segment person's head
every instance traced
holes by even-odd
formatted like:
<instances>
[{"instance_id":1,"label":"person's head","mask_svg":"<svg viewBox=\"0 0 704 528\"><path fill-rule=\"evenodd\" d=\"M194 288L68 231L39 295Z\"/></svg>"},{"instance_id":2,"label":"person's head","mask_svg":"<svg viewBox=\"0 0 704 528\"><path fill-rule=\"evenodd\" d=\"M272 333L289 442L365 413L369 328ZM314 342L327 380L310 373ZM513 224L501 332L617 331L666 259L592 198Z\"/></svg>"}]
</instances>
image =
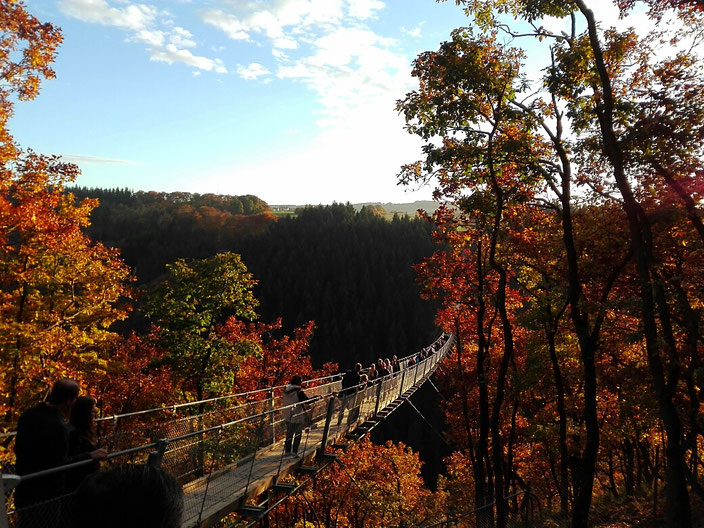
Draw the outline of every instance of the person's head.
<instances>
[{"instance_id":1,"label":"person's head","mask_svg":"<svg viewBox=\"0 0 704 528\"><path fill-rule=\"evenodd\" d=\"M298 385L300 386L302 382L302 377L299 375L295 375L291 378L290 383L292 385Z\"/></svg>"},{"instance_id":2,"label":"person's head","mask_svg":"<svg viewBox=\"0 0 704 528\"><path fill-rule=\"evenodd\" d=\"M120 528L128 526L134 528L181 528L184 505L182 488L176 479L162 469L148 465L138 465L128 464L115 467L109 470L94 473L85 478L76 493L76 528L91 528L99 525L105 528Z\"/></svg>"},{"instance_id":3,"label":"person's head","mask_svg":"<svg viewBox=\"0 0 704 528\"><path fill-rule=\"evenodd\" d=\"M362 374L360 377L360 383L364 383L368 382L368 378L367 374Z\"/></svg>"},{"instance_id":4,"label":"person's head","mask_svg":"<svg viewBox=\"0 0 704 528\"><path fill-rule=\"evenodd\" d=\"M97 411L95 406L96 400L89 396L79 396L75 401L71 409L70 422L76 429L80 435L85 437L93 441L95 433L95 415Z\"/></svg>"},{"instance_id":5,"label":"person's head","mask_svg":"<svg viewBox=\"0 0 704 528\"><path fill-rule=\"evenodd\" d=\"M69 415L72 407L77 398L81 388L75 380L65 378L55 382L49 394L46 399L47 403L61 410L61 411L67 418Z\"/></svg>"},{"instance_id":6,"label":"person's head","mask_svg":"<svg viewBox=\"0 0 704 528\"><path fill-rule=\"evenodd\" d=\"M355 371L359 373L362 369L362 364L360 363L356 363L355 367Z\"/></svg>"},{"instance_id":7,"label":"person's head","mask_svg":"<svg viewBox=\"0 0 704 528\"><path fill-rule=\"evenodd\" d=\"M376 371L376 367L375 363L372 363L369 368L370 373L371 372L375 372Z\"/></svg>"},{"instance_id":8,"label":"person's head","mask_svg":"<svg viewBox=\"0 0 704 528\"><path fill-rule=\"evenodd\" d=\"M392 362L396 363L397 361L397 356L395 355L393 355L392 360Z\"/></svg>"}]
</instances>

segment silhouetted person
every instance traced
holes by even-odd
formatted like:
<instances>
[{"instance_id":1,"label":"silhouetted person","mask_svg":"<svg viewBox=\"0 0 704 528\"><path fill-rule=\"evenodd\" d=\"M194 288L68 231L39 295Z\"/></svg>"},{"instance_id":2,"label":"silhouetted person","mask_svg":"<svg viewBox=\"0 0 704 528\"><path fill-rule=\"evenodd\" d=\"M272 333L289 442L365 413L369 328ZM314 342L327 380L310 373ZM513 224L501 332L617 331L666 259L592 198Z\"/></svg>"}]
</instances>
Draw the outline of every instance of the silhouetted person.
<instances>
[{"instance_id":1,"label":"silhouetted person","mask_svg":"<svg viewBox=\"0 0 704 528\"><path fill-rule=\"evenodd\" d=\"M382 359L378 359L377 362L377 367L378 377L383 378L391 373L388 368L386 364L386 361Z\"/></svg>"},{"instance_id":2,"label":"silhouetted person","mask_svg":"<svg viewBox=\"0 0 704 528\"><path fill-rule=\"evenodd\" d=\"M148 465L133 465L129 464L115 467L107 471L99 471L86 477L76 492L75 501L75 528L181 528L184 508L182 487L175 478L162 469Z\"/></svg>"},{"instance_id":3,"label":"silhouetted person","mask_svg":"<svg viewBox=\"0 0 704 528\"><path fill-rule=\"evenodd\" d=\"M39 404L25 411L19 418L15 443L16 465L16 472L22 476L81 460L105 458L106 450L99 449L89 453L82 453L69 457L69 432L66 421L81 388L74 380L62 379L54 384L45 402ZM60 472L49 476L41 477L20 483L15 493L15 504L17 509L19 528L27 528L38 526L44 528L58 526L61 521L61 501L56 499L65 493L65 472Z\"/></svg>"},{"instance_id":4,"label":"silhouetted person","mask_svg":"<svg viewBox=\"0 0 704 528\"><path fill-rule=\"evenodd\" d=\"M306 419L306 408L301 404L309 398L303 391L301 387L302 379L300 375L296 375L291 378L291 382L284 387L282 402L283 406L287 407L284 411L284 420L286 424L286 437L284 447L284 455L289 456L297 456Z\"/></svg>"},{"instance_id":5,"label":"silhouetted person","mask_svg":"<svg viewBox=\"0 0 704 528\"><path fill-rule=\"evenodd\" d=\"M342 380L342 389L339 394L339 396L342 400L338 416L337 425L339 426L342 421L345 409L353 407L357 384L359 386L362 367L361 363L357 363L353 369L346 372Z\"/></svg>"},{"instance_id":6,"label":"silhouetted person","mask_svg":"<svg viewBox=\"0 0 704 528\"><path fill-rule=\"evenodd\" d=\"M95 419L97 415L96 400L89 396L78 396L72 408L69 423L69 457L75 457L85 453L96 451L96 428ZM98 470L100 465L99 460L94 460L93 464L80 467L69 471L66 478L66 490L71 491L77 489L83 479L88 475Z\"/></svg>"}]
</instances>

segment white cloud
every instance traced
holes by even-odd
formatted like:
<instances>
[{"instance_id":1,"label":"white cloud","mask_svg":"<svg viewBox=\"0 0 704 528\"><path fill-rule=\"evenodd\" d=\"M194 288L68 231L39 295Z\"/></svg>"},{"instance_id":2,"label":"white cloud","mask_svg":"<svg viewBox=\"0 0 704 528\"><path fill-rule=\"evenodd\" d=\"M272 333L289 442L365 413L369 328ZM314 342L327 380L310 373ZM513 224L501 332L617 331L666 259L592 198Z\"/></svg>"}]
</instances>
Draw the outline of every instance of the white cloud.
<instances>
[{"instance_id":1,"label":"white cloud","mask_svg":"<svg viewBox=\"0 0 704 528\"><path fill-rule=\"evenodd\" d=\"M128 160L91 156L76 154L63 154L61 157L63 161L80 165L88 163L93 164L121 164L134 165L139 164L139 162Z\"/></svg>"},{"instance_id":2,"label":"white cloud","mask_svg":"<svg viewBox=\"0 0 704 528\"><path fill-rule=\"evenodd\" d=\"M394 114L394 100L413 86L408 58L393 51L394 40L381 37L368 29L341 27L315 40L313 53L292 63L280 64L276 75L282 79L289 79L303 83L313 90L323 110L319 125L323 127L346 126L353 122L357 123L356 116L363 114L371 107L370 116L379 111Z\"/></svg>"},{"instance_id":3,"label":"white cloud","mask_svg":"<svg viewBox=\"0 0 704 528\"><path fill-rule=\"evenodd\" d=\"M174 44L168 44L165 47L151 50L150 60L155 61L164 62L170 64L178 62L207 71L214 71L218 73L227 73L227 70L220 59L211 59L206 57L193 55L190 50L184 49L178 49Z\"/></svg>"},{"instance_id":4,"label":"white cloud","mask_svg":"<svg viewBox=\"0 0 704 528\"><path fill-rule=\"evenodd\" d=\"M164 31L157 30L153 30L141 29L134 34L131 40L147 44L153 47L158 47L163 46L166 38L166 35Z\"/></svg>"},{"instance_id":5,"label":"white cloud","mask_svg":"<svg viewBox=\"0 0 704 528\"><path fill-rule=\"evenodd\" d=\"M266 37L274 48L294 49L298 46L296 37L339 26L345 20L357 22L373 17L378 10L384 8L385 4L379 0L274 0L270 2L259 3L251 2L233 2L232 11L228 12L221 9L208 9L199 11L202 21L223 31L230 38L236 40L249 40L254 34Z\"/></svg>"},{"instance_id":6,"label":"white cloud","mask_svg":"<svg viewBox=\"0 0 704 528\"><path fill-rule=\"evenodd\" d=\"M238 65L237 70L238 75L246 80L256 80L258 77L270 75L270 71L260 64L255 62L256 63L250 63L249 66L245 67L241 65Z\"/></svg>"},{"instance_id":7,"label":"white cloud","mask_svg":"<svg viewBox=\"0 0 704 528\"><path fill-rule=\"evenodd\" d=\"M406 34L412 37L417 38L421 37L421 30L423 23L420 23L419 25L412 29L408 29L402 26L400 29L402 33Z\"/></svg>"},{"instance_id":8,"label":"white cloud","mask_svg":"<svg viewBox=\"0 0 704 528\"><path fill-rule=\"evenodd\" d=\"M192 39L193 35L187 30L181 27L176 26L178 27L174 27L169 35L169 40L171 44L177 47L184 48L192 48L196 46L196 42Z\"/></svg>"},{"instance_id":9,"label":"white cloud","mask_svg":"<svg viewBox=\"0 0 704 528\"><path fill-rule=\"evenodd\" d=\"M234 15L226 13L221 10L207 10L200 13L201 20L205 23L213 26L223 31L230 38L234 40L248 40L249 36L248 27Z\"/></svg>"},{"instance_id":10,"label":"white cloud","mask_svg":"<svg viewBox=\"0 0 704 528\"><path fill-rule=\"evenodd\" d=\"M373 17L376 10L384 9L385 4L378 0L349 0L349 5L348 7L350 16L362 19Z\"/></svg>"},{"instance_id":11,"label":"white cloud","mask_svg":"<svg viewBox=\"0 0 704 528\"><path fill-rule=\"evenodd\" d=\"M83 22L115 27L129 33L128 41L146 44L150 60L169 64L180 63L202 70L223 73L228 72L221 59L195 55L191 50L197 45L190 31L180 26L174 26L170 13L152 6L123 0L115 0L120 7L110 5L106 0L59 0L59 9L66 15L77 19Z\"/></svg>"},{"instance_id":12,"label":"white cloud","mask_svg":"<svg viewBox=\"0 0 704 528\"><path fill-rule=\"evenodd\" d=\"M153 24L159 12L156 8L142 4L132 4L122 8L112 7L104 0L60 0L59 5L60 10L67 15L87 23L95 23L137 31L147 28Z\"/></svg>"}]
</instances>

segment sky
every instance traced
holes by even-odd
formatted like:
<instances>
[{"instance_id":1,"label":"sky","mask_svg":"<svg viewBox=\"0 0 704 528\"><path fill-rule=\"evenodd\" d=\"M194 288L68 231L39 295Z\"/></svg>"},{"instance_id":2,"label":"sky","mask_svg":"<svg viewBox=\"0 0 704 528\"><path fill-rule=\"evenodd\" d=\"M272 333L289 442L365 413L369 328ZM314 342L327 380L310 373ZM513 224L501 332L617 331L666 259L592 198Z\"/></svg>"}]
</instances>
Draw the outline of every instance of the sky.
<instances>
[{"instance_id":1,"label":"sky","mask_svg":"<svg viewBox=\"0 0 704 528\"><path fill-rule=\"evenodd\" d=\"M56 79L45 81L37 99L17 104L9 128L20 145L40 153L59 155L82 168L76 184L91 187L242 195L253 194L272 205L383 202L401 203L432 199L432 187L410 188L396 185L401 165L421 159L421 140L405 132L403 119L395 109L396 102L418 86L411 73L413 59L424 50L437 50L454 29L471 23L454 1L404 0L24 0L30 14L61 27L64 38L54 65ZM611 0L590 0L589 4L604 24L645 28L650 24L644 10L621 21ZM527 44L526 72L533 78L540 77L545 46ZM555 32L567 29L564 20L548 19L541 23Z\"/></svg>"},{"instance_id":2,"label":"sky","mask_svg":"<svg viewBox=\"0 0 704 528\"><path fill-rule=\"evenodd\" d=\"M417 85L411 75L411 62L419 52L437 49L454 28L469 22L455 2L437 3L432 0L24 0L30 14L61 27L64 38L54 65L56 79L45 81L36 100L18 103L9 128L20 145L44 154L56 154L79 165L82 171L76 184L92 187L230 194L254 194L270 204L323 204L335 202L409 202L431 198L432 188L409 189L396 185L400 165L420 159L420 140L408 134L394 104Z\"/></svg>"}]
</instances>

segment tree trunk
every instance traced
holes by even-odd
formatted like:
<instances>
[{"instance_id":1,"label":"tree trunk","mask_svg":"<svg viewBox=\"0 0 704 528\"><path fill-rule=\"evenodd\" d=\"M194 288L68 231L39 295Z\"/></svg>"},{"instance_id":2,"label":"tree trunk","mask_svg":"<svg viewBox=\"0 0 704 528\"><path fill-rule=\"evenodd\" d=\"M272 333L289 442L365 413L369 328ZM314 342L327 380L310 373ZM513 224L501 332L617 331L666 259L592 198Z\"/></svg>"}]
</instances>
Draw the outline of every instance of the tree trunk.
<instances>
[{"instance_id":1,"label":"tree trunk","mask_svg":"<svg viewBox=\"0 0 704 528\"><path fill-rule=\"evenodd\" d=\"M597 105L596 111L600 126L604 150L613 167L615 180L623 201L623 206L627 216L640 286L642 324L644 328L648 363L655 390L659 411L666 432L666 521L671 528L691 528L691 508L687 487L682 445L682 428L673 399L677 374L671 371L670 380L666 381L659 351L658 330L656 324L652 269L653 259L652 248L647 245L651 239L648 221L633 194L626 174L622 155L614 129L614 105L611 81L604 60L594 15L583 0L574 0L587 21L591 48L594 55L596 69L599 74L602 105ZM671 369L677 369L676 365L670 365Z\"/></svg>"},{"instance_id":2,"label":"tree trunk","mask_svg":"<svg viewBox=\"0 0 704 528\"><path fill-rule=\"evenodd\" d=\"M560 507L561 515L566 518L569 506L569 473L567 439L567 421L565 405L565 389L560 367L557 356L555 344L555 330L551 323L546 328L550 357L554 376L557 395L557 403L559 426L559 452L560 456L559 467L560 480L558 490L560 498Z\"/></svg>"}]
</instances>

